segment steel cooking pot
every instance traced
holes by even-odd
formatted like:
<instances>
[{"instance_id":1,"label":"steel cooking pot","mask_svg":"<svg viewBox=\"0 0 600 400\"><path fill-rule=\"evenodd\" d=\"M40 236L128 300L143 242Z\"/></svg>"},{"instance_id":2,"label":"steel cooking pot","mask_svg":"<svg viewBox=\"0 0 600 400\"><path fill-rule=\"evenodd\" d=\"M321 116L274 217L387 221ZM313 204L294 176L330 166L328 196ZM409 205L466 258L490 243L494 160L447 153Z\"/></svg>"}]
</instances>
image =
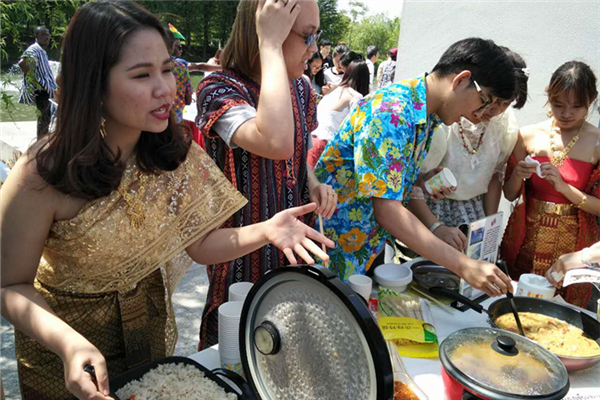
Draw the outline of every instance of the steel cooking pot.
<instances>
[{"instance_id":1,"label":"steel cooking pot","mask_svg":"<svg viewBox=\"0 0 600 400\"><path fill-rule=\"evenodd\" d=\"M557 318L583 330L586 335L600 344L600 322L595 319L571 306L560 304L550 301L536 298L524 297L513 297L518 312L529 312L542 314L551 317ZM496 319L502 315L512 312L509 299L505 298L498 299L491 303L487 310L482 306L455 292L446 290L441 288L431 288L429 293L437 295L442 295L459 301L479 313L485 312L489 315L488 323L495 328L499 328L495 323ZM557 355L569 372L583 370L594 366L600 362L600 356L586 357L570 357Z\"/></svg>"},{"instance_id":2,"label":"steel cooking pot","mask_svg":"<svg viewBox=\"0 0 600 400\"><path fill-rule=\"evenodd\" d=\"M530 340L514 333L492 328L466 328L453 333L444 340L440 347L440 359L442 363L442 376L447 400L479 399L494 400L531 399L547 400L562 399L567 393L570 387L568 374L564 366L557 357L541 346Z\"/></svg>"}]
</instances>

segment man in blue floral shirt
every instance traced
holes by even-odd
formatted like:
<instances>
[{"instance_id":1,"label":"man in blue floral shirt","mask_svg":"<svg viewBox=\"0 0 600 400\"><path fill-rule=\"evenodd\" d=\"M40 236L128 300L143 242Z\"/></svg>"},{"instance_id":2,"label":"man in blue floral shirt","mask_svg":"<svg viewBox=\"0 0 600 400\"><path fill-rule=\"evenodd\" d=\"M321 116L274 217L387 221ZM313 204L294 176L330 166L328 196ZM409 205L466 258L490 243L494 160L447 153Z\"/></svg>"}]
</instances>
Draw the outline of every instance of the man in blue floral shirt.
<instances>
[{"instance_id":1,"label":"man in blue floral shirt","mask_svg":"<svg viewBox=\"0 0 600 400\"><path fill-rule=\"evenodd\" d=\"M504 293L510 285L510 279L494 265L470 259L437 238L412 214L405 208L430 144L432 134L440 122L450 125L464 117L475 116L484 112L494 100L511 98L515 90L515 73L511 61L493 41L471 38L457 42L448 48L431 73L382 88L359 102L327 145L314 170L320 181L333 187L338 197L336 213L325 225L325 234L338 244L330 253L330 268L345 282L352 274L365 274L383 248L390 234L427 258L454 271L474 287L494 297Z\"/></svg>"}]
</instances>

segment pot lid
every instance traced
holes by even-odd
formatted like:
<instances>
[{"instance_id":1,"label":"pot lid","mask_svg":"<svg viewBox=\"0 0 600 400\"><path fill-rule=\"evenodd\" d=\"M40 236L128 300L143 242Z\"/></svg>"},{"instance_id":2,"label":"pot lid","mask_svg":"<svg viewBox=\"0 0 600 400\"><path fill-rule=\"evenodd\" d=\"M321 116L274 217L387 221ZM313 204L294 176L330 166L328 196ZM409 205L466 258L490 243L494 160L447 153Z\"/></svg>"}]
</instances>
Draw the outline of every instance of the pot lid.
<instances>
[{"instance_id":1,"label":"pot lid","mask_svg":"<svg viewBox=\"0 0 600 400\"><path fill-rule=\"evenodd\" d=\"M499 398L495 394L514 396L521 398L547 396L542 398L561 398L567 393L569 386L568 374L562 362L554 355L538 344L517 334L503 330L488 328L467 328L455 332L445 339L440 347L440 358L446 370L463 385L490 398Z\"/></svg>"},{"instance_id":2,"label":"pot lid","mask_svg":"<svg viewBox=\"0 0 600 400\"><path fill-rule=\"evenodd\" d=\"M393 373L389 354L383 337L364 300L327 269L317 266L282 267L269 273L253 286L245 301L240 324L240 351L245 375L258 397L265 400L270 399L352 399L391 400L393 396Z\"/></svg>"}]
</instances>

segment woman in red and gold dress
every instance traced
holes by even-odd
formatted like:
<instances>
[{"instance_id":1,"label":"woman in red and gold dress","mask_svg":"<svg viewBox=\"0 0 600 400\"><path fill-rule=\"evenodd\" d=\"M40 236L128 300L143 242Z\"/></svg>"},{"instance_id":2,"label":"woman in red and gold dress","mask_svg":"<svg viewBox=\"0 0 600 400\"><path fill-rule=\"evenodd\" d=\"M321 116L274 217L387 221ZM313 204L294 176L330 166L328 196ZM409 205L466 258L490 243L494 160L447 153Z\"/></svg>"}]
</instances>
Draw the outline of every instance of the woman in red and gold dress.
<instances>
[{"instance_id":1,"label":"woman in red and gold dress","mask_svg":"<svg viewBox=\"0 0 600 400\"><path fill-rule=\"evenodd\" d=\"M600 232L597 218L600 214L600 170L598 163L600 156L600 130L586 121L588 111L598 96L596 77L588 65L577 61L571 61L562 65L553 73L547 91L551 117L549 121L524 127L520 130L517 144L509 161L504 188L505 197L510 201L522 198L511 215L502 244L502 256L509 266L512 278L517 279L524 273L544 274L562 254L577 251L598 241ZM568 302L586 308L592 291L591 284L578 284L570 286L561 292ZM536 165L525 160L528 155L540 163L541 177L536 171Z\"/></svg>"}]
</instances>

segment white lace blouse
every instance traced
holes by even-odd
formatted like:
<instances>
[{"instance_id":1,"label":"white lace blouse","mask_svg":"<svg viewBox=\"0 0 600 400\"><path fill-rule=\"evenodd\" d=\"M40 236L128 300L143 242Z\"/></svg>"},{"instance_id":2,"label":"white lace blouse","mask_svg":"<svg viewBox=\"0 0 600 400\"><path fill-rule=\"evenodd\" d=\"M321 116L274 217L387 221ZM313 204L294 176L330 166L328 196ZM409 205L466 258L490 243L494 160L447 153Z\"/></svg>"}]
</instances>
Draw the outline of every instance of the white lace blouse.
<instances>
[{"instance_id":1,"label":"white lace blouse","mask_svg":"<svg viewBox=\"0 0 600 400\"><path fill-rule=\"evenodd\" d=\"M509 107L504 113L493 118L487 125L483 123L475 125L463 117L462 122L464 141L461 137L458 123L448 126L442 124L434 133L429 151L422 166L421 173L425 173L439 166L446 167L452 171L458 181L456 191L447 197L454 200L468 200L487 192L488 187L494 174L498 173L499 179L503 180L507 162L513 150L517 140L519 128L513 109ZM471 154L467 149L476 148L482 133L484 135L476 154ZM413 198L423 198L417 193L413 193Z\"/></svg>"}]
</instances>

